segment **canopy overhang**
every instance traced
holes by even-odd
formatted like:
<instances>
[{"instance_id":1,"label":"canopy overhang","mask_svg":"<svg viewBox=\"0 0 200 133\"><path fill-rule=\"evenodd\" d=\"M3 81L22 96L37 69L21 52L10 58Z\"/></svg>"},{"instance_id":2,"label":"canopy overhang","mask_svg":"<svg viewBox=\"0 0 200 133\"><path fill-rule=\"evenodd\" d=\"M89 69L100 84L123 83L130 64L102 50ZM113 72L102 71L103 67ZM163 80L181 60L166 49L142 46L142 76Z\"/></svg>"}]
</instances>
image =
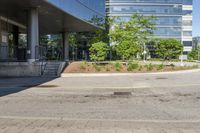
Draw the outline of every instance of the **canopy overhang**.
<instances>
[{"instance_id":1,"label":"canopy overhang","mask_svg":"<svg viewBox=\"0 0 200 133\"><path fill-rule=\"evenodd\" d=\"M6 18L22 25L27 26L28 20L27 18L28 14L28 10L32 8L38 8L39 16L39 26L40 34L54 34L64 32L73 32L90 31L101 28L81 19L76 17L72 15L53 5L46 0L0 0L0 16Z\"/></svg>"}]
</instances>

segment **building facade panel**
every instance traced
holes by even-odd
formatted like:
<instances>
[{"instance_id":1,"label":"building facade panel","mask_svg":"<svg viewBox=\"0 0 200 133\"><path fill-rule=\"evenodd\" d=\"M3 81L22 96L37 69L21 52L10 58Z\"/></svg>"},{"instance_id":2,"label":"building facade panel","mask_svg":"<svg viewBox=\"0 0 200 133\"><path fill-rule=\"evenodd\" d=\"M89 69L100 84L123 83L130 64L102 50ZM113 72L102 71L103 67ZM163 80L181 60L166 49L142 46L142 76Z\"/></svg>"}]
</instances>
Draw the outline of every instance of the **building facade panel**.
<instances>
[{"instance_id":1,"label":"building facade panel","mask_svg":"<svg viewBox=\"0 0 200 133\"><path fill-rule=\"evenodd\" d=\"M154 37L165 38L175 38L181 41L182 41L183 45L187 47L185 51L187 51L191 48L187 48L192 46L192 9L193 11L192 4L192 0L107 0L106 7L107 15L110 16L116 16L122 19L123 20L127 21L133 13L137 13L141 14L145 16L150 16L152 15L156 17L155 21L157 29L154 33Z\"/></svg>"}]
</instances>

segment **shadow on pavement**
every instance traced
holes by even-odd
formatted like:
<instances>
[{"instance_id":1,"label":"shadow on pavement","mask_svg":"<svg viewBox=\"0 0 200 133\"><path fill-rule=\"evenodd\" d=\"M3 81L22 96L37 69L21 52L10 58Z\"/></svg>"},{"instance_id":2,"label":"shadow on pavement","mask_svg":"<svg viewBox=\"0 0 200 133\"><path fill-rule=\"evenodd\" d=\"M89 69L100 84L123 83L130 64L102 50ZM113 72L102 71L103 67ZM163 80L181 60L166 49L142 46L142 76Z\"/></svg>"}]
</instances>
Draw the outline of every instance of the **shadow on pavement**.
<instances>
[{"instance_id":1,"label":"shadow on pavement","mask_svg":"<svg viewBox=\"0 0 200 133\"><path fill-rule=\"evenodd\" d=\"M26 77L20 78L22 77L18 77L16 78L0 78L0 97L6 96L12 94L20 92L31 88L35 86L38 86L45 83L53 80L57 78L47 77Z\"/></svg>"}]
</instances>

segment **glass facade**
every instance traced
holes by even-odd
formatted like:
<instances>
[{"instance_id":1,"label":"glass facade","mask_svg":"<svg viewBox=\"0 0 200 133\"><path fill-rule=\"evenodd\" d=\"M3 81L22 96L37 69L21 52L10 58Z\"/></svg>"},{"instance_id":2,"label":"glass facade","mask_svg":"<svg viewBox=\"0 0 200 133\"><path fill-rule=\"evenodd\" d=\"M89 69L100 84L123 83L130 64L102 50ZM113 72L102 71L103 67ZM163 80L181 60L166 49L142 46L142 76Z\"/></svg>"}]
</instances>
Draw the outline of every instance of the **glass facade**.
<instances>
[{"instance_id":1,"label":"glass facade","mask_svg":"<svg viewBox=\"0 0 200 133\"><path fill-rule=\"evenodd\" d=\"M138 3L158 3L173 4L183 4L188 5L186 4L191 5L192 5L193 1L191 0L108 0L106 1L113 2L123 2L130 3L128 2L133 3L131 2Z\"/></svg>"},{"instance_id":2,"label":"glass facade","mask_svg":"<svg viewBox=\"0 0 200 133\"><path fill-rule=\"evenodd\" d=\"M187 43L192 41L192 0L106 0L107 4L106 11L108 16L116 16L126 21L129 20L130 16L134 13L139 13L145 16L149 16L152 15L156 17L155 21L157 29L154 33L155 38L156 37L167 38L176 38L182 41L185 46L187 46L192 43Z\"/></svg>"},{"instance_id":3,"label":"glass facade","mask_svg":"<svg viewBox=\"0 0 200 133\"><path fill-rule=\"evenodd\" d=\"M51 3L74 16L75 16L84 20L92 23L98 25L100 25L104 23L105 15L105 0L98 0L98 2L95 0L47 0Z\"/></svg>"}]
</instances>

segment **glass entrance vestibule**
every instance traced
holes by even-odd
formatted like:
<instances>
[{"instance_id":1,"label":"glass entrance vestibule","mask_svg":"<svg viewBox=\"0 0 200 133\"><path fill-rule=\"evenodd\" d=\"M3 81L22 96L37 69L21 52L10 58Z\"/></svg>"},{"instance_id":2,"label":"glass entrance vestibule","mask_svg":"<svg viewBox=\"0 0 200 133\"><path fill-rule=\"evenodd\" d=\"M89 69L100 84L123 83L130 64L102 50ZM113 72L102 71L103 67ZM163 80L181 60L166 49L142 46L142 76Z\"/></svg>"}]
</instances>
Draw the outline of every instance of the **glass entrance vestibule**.
<instances>
[{"instance_id":1,"label":"glass entrance vestibule","mask_svg":"<svg viewBox=\"0 0 200 133\"><path fill-rule=\"evenodd\" d=\"M18 22L15 22L6 18L0 16L0 62L27 62L28 50L29 52L28 48L27 27L17 23ZM52 47L51 45L45 44L42 42L40 42L40 45L35 46L35 58L37 61L50 60L63 60L63 50L62 52L63 47L62 42L62 37L60 43L55 46L57 47ZM48 37L46 36L48 35L40 35L40 40L42 41L44 36Z\"/></svg>"},{"instance_id":2,"label":"glass entrance vestibule","mask_svg":"<svg viewBox=\"0 0 200 133\"><path fill-rule=\"evenodd\" d=\"M6 62L9 61L26 61L26 56L27 38L25 33L26 29L26 27L25 26L21 26L15 22L0 16L0 61Z\"/></svg>"}]
</instances>

